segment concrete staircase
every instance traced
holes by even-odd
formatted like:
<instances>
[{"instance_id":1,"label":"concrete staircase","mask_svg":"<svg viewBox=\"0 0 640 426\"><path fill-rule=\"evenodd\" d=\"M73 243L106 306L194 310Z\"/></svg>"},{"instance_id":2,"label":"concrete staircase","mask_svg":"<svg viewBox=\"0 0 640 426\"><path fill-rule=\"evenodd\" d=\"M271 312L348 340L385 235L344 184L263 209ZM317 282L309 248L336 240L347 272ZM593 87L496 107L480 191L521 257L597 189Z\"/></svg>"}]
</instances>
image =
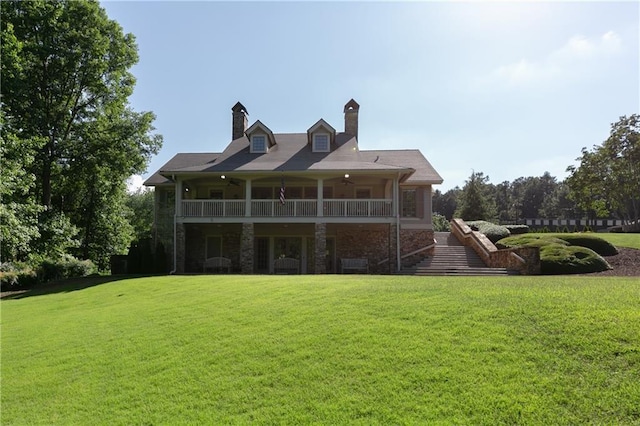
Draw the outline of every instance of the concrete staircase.
<instances>
[{"instance_id":1,"label":"concrete staircase","mask_svg":"<svg viewBox=\"0 0 640 426\"><path fill-rule=\"evenodd\" d=\"M487 267L479 256L470 247L466 247L454 236L449 232L435 232L435 238L437 242L434 256L426 259L412 267L403 268L400 273L407 275L470 275L474 276L483 275L507 275L517 273L503 268L491 268Z\"/></svg>"}]
</instances>

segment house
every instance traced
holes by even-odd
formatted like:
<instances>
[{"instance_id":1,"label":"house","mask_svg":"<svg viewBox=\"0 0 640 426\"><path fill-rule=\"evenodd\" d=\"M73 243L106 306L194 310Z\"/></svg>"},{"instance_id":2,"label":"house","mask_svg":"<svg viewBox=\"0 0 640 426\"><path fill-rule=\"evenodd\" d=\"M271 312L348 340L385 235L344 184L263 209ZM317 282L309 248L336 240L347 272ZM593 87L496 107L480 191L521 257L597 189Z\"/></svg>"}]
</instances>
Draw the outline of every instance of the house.
<instances>
[{"instance_id":1,"label":"house","mask_svg":"<svg viewBox=\"0 0 640 426\"><path fill-rule=\"evenodd\" d=\"M358 142L358 118L360 105L352 99L344 107L344 131L339 131L321 118L303 133L275 133L259 120L249 126L247 109L239 102L232 107L232 140L222 153L178 153L146 181L145 185L155 187L155 239L162 242L170 255L175 273L195 273L204 271L206 259L223 257L230 260L230 270L245 273L278 273L278 259L293 259L289 272L323 274L350 270L377 273L393 273L400 269L401 264L414 262L434 250L432 219L432 186L444 181L418 149L363 150Z\"/></svg>"}]
</instances>

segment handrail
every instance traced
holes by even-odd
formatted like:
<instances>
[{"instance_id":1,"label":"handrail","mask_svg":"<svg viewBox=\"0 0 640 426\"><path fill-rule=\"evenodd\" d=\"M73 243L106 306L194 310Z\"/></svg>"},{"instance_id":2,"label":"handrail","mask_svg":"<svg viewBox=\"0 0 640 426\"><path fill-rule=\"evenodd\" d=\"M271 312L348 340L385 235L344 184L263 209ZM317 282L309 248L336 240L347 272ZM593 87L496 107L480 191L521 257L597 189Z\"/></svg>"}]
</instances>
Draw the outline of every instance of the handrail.
<instances>
[{"instance_id":1,"label":"handrail","mask_svg":"<svg viewBox=\"0 0 640 426\"><path fill-rule=\"evenodd\" d=\"M413 251L413 252L408 253L401 256L401 260L421 252L435 247L436 243L434 241L434 243L424 247L418 249ZM389 257L378 262L377 265L381 265L387 262L389 262Z\"/></svg>"}]
</instances>

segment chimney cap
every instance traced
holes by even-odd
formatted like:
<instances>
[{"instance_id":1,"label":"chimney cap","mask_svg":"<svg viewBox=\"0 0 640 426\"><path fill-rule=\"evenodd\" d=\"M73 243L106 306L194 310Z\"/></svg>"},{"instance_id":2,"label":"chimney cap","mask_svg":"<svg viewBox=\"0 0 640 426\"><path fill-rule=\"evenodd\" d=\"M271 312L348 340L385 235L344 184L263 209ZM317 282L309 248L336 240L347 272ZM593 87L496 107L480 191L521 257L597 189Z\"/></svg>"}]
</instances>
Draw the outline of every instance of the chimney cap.
<instances>
[{"instance_id":1,"label":"chimney cap","mask_svg":"<svg viewBox=\"0 0 640 426\"><path fill-rule=\"evenodd\" d=\"M359 110L359 106L361 106L353 99L352 99L345 105L344 110L345 113L350 110L357 111Z\"/></svg>"},{"instance_id":2,"label":"chimney cap","mask_svg":"<svg viewBox=\"0 0 640 426\"><path fill-rule=\"evenodd\" d=\"M235 112L242 112L248 115L248 112L246 108L239 102L238 102L232 107L232 111Z\"/></svg>"}]
</instances>

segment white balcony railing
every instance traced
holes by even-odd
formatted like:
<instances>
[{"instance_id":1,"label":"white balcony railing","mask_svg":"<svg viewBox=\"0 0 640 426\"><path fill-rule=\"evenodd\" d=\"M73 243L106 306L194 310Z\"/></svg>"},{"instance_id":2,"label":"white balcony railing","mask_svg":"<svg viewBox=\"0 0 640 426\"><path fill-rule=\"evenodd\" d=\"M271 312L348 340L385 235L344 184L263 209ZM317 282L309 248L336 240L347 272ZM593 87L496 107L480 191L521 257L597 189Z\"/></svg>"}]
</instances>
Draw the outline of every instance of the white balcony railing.
<instances>
[{"instance_id":1,"label":"white balcony railing","mask_svg":"<svg viewBox=\"0 0 640 426\"><path fill-rule=\"evenodd\" d=\"M325 199L323 203L323 215L329 217L392 217L392 199ZM283 205L277 200L252 200L250 203L251 217L318 217L317 206L317 200L287 200ZM238 217L245 216L246 200L182 200L182 216L187 217Z\"/></svg>"},{"instance_id":2,"label":"white balcony railing","mask_svg":"<svg viewBox=\"0 0 640 426\"><path fill-rule=\"evenodd\" d=\"M335 216L354 217L387 217L392 215L392 204L391 200L385 199L359 199L355 200L351 199L334 199L330 200L324 200L324 216L337 217Z\"/></svg>"},{"instance_id":3,"label":"white balcony railing","mask_svg":"<svg viewBox=\"0 0 640 426\"><path fill-rule=\"evenodd\" d=\"M245 216L245 200L182 200L182 215L186 217L236 217Z\"/></svg>"}]
</instances>

